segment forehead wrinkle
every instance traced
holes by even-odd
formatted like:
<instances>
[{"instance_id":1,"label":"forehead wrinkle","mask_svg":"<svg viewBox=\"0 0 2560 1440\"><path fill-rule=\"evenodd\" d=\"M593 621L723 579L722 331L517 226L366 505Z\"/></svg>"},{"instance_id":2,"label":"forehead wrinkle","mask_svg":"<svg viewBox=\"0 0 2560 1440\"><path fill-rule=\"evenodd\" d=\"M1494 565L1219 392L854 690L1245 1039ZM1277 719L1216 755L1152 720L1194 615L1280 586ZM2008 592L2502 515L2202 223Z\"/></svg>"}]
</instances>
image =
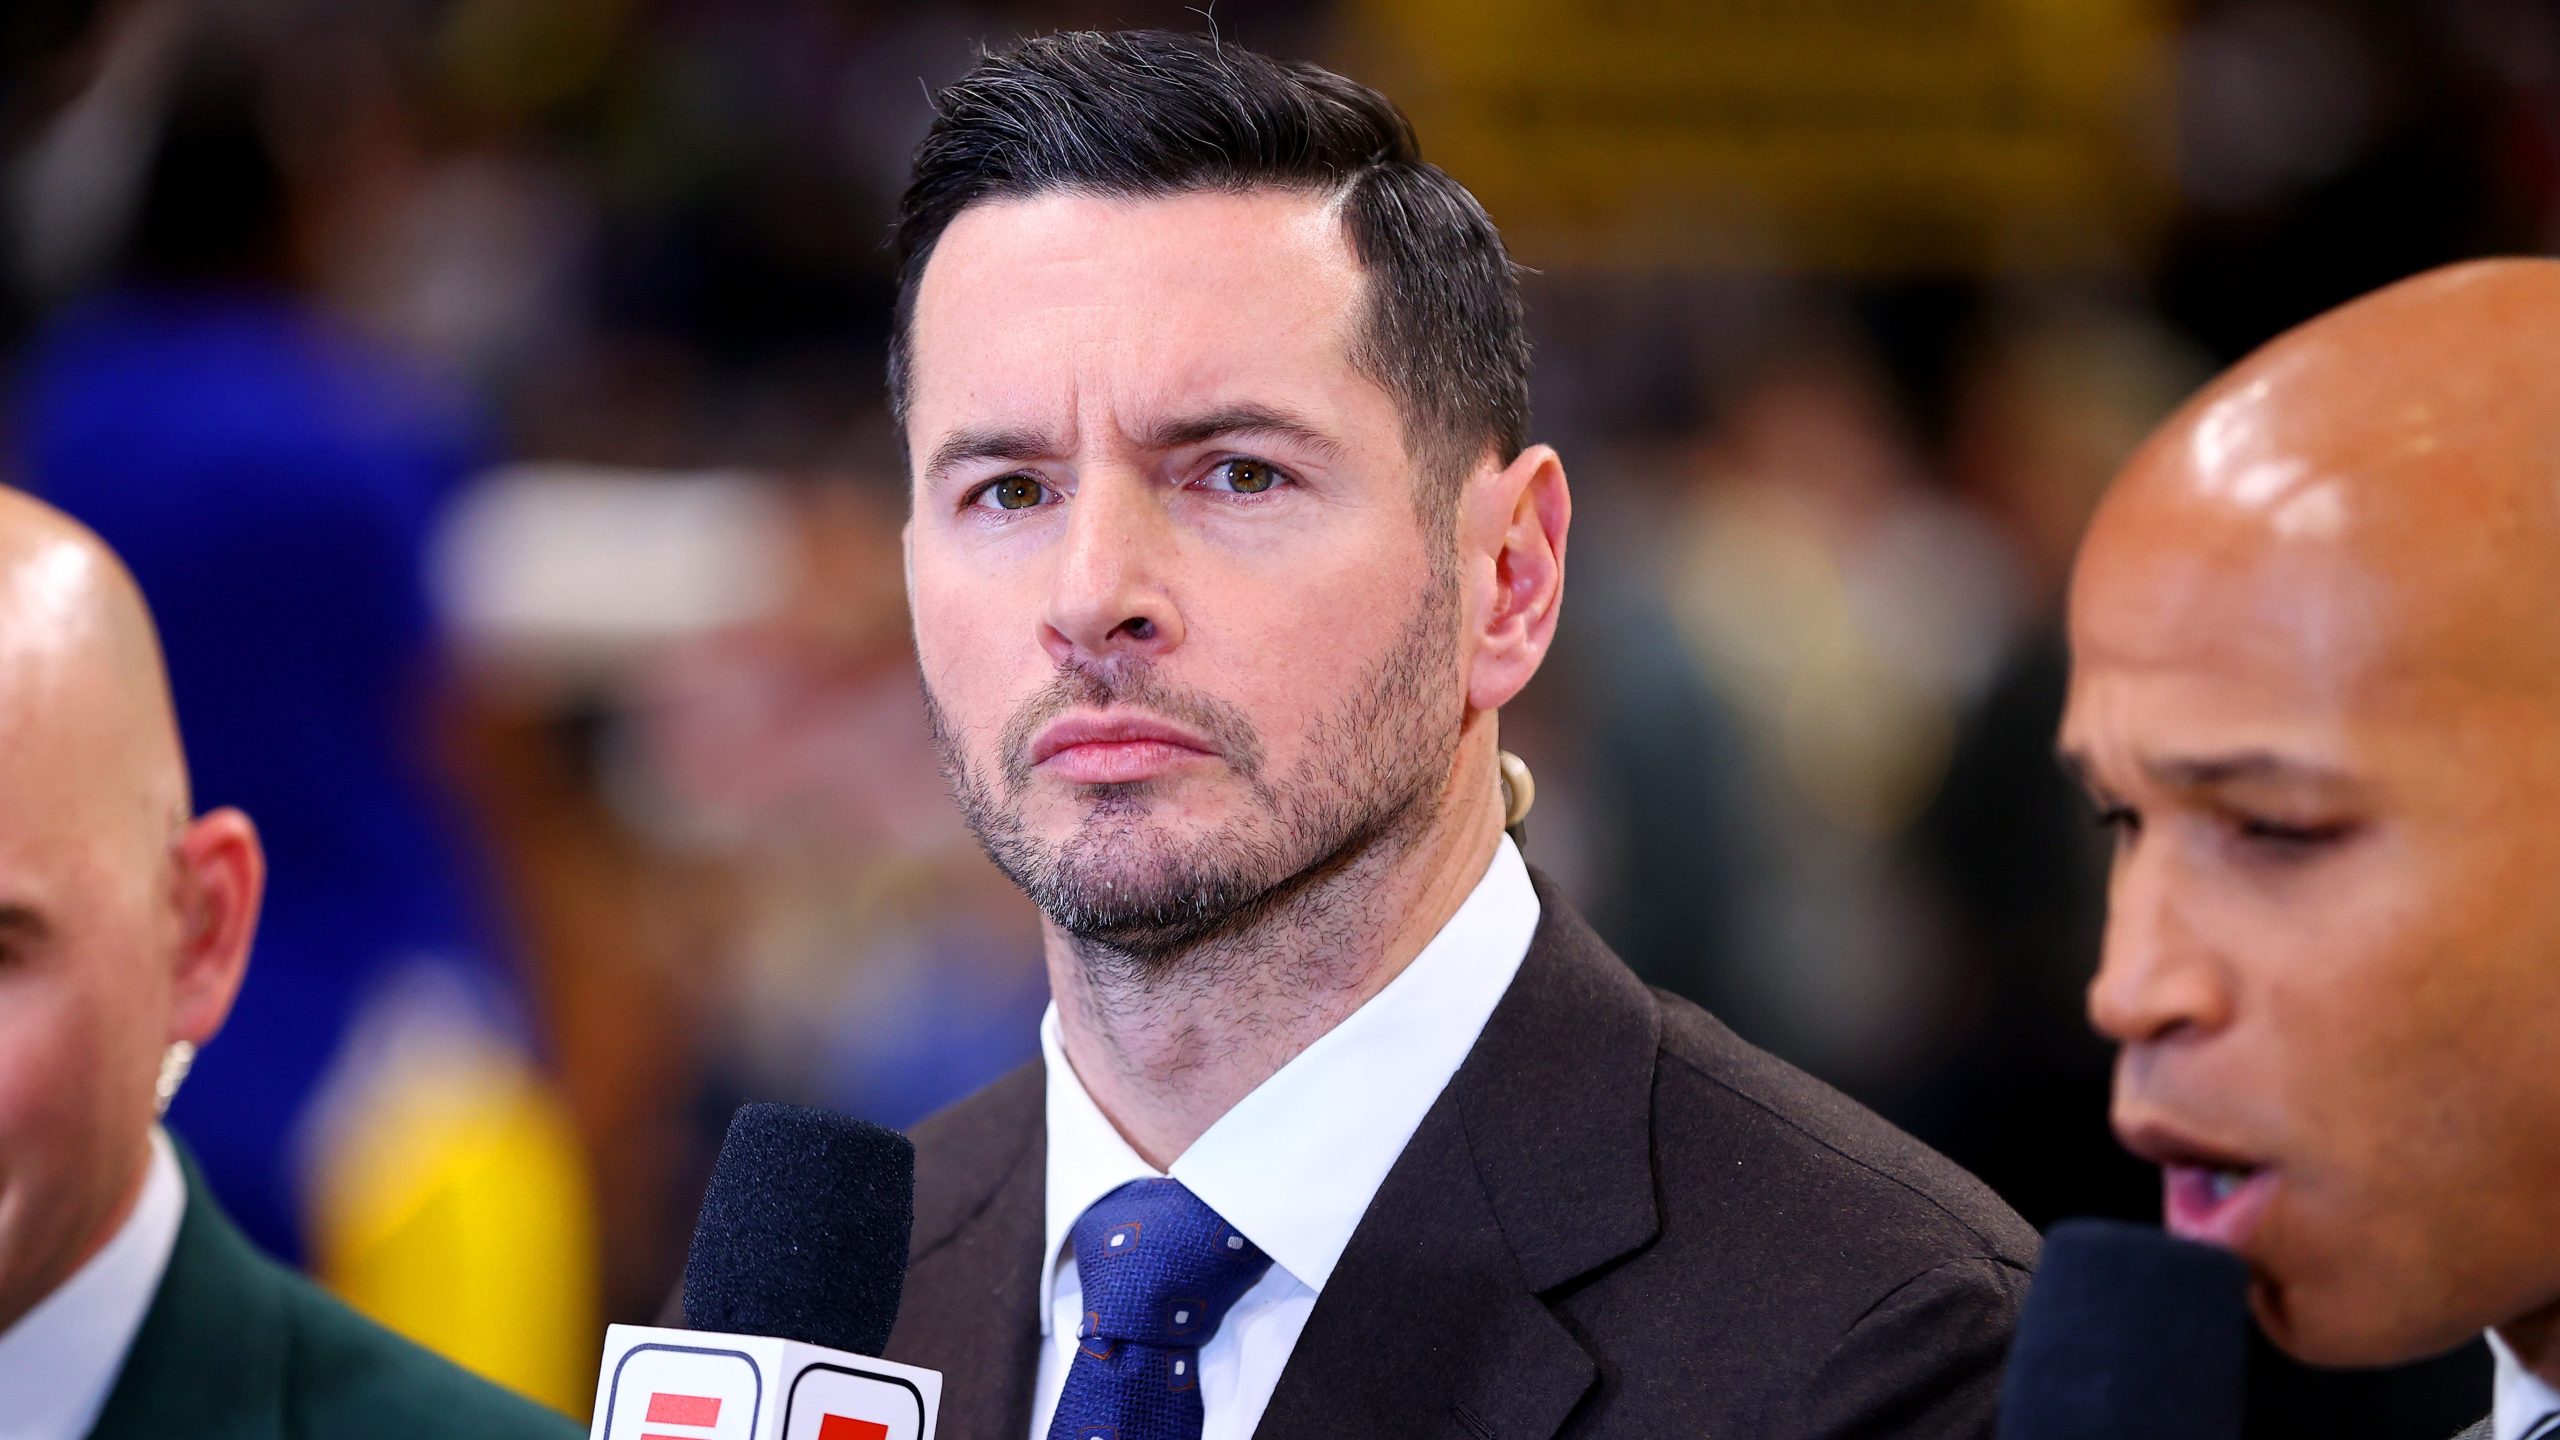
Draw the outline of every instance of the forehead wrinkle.
<instances>
[{"instance_id":1,"label":"forehead wrinkle","mask_svg":"<svg viewBox=\"0 0 2560 1440\"><path fill-rule=\"evenodd\" d=\"M1343 445L1314 421L1287 407L1248 401L1228 404L1214 403L1186 413L1172 413L1136 423L1130 428L1141 447L1158 451L1178 449L1221 438L1254 436L1284 438L1306 446L1328 458L1339 458Z\"/></svg>"}]
</instances>

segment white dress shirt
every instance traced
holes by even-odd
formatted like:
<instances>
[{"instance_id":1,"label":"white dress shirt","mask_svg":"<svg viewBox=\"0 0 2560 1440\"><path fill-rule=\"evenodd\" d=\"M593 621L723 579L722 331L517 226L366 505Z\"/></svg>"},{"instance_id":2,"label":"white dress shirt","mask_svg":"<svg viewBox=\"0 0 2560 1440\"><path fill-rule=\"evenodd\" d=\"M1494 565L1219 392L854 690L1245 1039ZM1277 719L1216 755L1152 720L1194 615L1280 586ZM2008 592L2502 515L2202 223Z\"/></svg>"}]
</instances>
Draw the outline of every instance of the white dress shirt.
<instances>
[{"instance_id":1,"label":"white dress shirt","mask_svg":"<svg viewBox=\"0 0 2560 1440\"><path fill-rule=\"evenodd\" d=\"M1505 836L1480 882L1439 933L1382 991L1303 1051L1216 1121L1166 1172L1272 1258L1272 1268L1235 1304L1199 1356L1205 1440L1246 1440L1254 1431L1318 1298L1370 1202L1421 1121L1463 1061L1524 960L1541 911L1521 854ZM1054 1003L1041 1025L1047 1079L1046 1262L1040 1294L1045 1303L1031 1440L1044 1440L1079 1343L1081 1296L1070 1231L1087 1207L1127 1182L1157 1176L1100 1111L1064 1056Z\"/></svg>"},{"instance_id":2,"label":"white dress shirt","mask_svg":"<svg viewBox=\"0 0 2560 1440\"><path fill-rule=\"evenodd\" d=\"M2560 1412L2560 1389L2526 1367L2502 1338L2492 1331L2487 1337L2495 1359L2495 1384L2491 1433L2494 1440L2523 1440L2536 1424Z\"/></svg>"},{"instance_id":3,"label":"white dress shirt","mask_svg":"<svg viewBox=\"0 0 2560 1440\"><path fill-rule=\"evenodd\" d=\"M132 1343L159 1288L178 1235L187 1197L181 1172L167 1136L154 1127L144 1187L132 1213L102 1249L0 1338L0 1440L80 1440L90 1432L114 1387Z\"/></svg>"}]
</instances>

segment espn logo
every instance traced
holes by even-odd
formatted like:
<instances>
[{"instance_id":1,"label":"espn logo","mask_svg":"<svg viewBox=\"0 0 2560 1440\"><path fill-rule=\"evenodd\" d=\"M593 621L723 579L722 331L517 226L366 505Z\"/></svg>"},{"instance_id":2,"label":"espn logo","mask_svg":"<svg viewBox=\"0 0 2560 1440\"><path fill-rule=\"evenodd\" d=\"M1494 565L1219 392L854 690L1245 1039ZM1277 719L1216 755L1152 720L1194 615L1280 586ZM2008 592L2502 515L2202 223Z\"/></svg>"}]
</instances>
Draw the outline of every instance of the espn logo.
<instances>
[{"instance_id":1,"label":"espn logo","mask_svg":"<svg viewBox=\"0 0 2560 1440\"><path fill-rule=\"evenodd\" d=\"M773 1338L614 1325L609 1332L589 1440L932 1440L942 1378L933 1371Z\"/></svg>"},{"instance_id":2,"label":"espn logo","mask_svg":"<svg viewBox=\"0 0 2560 1440\"><path fill-rule=\"evenodd\" d=\"M650 1394L644 1420L651 1429L643 1434L640 1440L709 1440L709 1434L659 1433L656 1427L684 1427L689 1430L716 1433L722 1405L720 1398L663 1392ZM820 1422L816 1440L892 1440L888 1426L879 1422L830 1413L819 1417Z\"/></svg>"},{"instance_id":3,"label":"espn logo","mask_svg":"<svg viewBox=\"0 0 2560 1440\"><path fill-rule=\"evenodd\" d=\"M696 1427L716 1433L722 1402L719 1398L668 1393L652 1393L649 1398L644 1418L647 1425ZM709 1436L645 1433L641 1440L709 1440Z\"/></svg>"}]
</instances>

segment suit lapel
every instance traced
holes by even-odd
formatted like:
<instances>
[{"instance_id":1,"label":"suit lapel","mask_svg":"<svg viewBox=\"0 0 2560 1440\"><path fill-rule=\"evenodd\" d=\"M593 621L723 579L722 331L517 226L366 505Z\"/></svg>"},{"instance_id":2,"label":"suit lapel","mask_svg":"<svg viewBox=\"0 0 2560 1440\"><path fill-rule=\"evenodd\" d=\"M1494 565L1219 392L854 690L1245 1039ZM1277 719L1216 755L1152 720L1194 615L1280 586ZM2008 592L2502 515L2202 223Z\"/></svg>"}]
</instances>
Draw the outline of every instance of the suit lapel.
<instances>
[{"instance_id":1,"label":"suit lapel","mask_svg":"<svg viewBox=\"0 0 2560 1440\"><path fill-rule=\"evenodd\" d=\"M1542 921L1516 981L1380 1189L1319 1300L1256 1432L1263 1436L1395 1437L1450 1436L1470 1440L1544 1440L1561 1428L1597 1378L1597 1365L1540 1296L1646 1244L1658 1232L1651 1159L1651 1091L1660 1022L1650 996L1541 878Z\"/></svg>"},{"instance_id":2,"label":"suit lapel","mask_svg":"<svg viewBox=\"0 0 2560 1440\"><path fill-rule=\"evenodd\" d=\"M885 1357L938 1370L946 1377L938 1432L959 1440L1022 1440L1029 1432L1040 1342L1038 1281L1045 1224L1044 1084L1036 1065L1003 1080L987 1096L989 1112L930 1166L919 1168L916 1221L903 1303Z\"/></svg>"},{"instance_id":3,"label":"suit lapel","mask_svg":"<svg viewBox=\"0 0 2560 1440\"><path fill-rule=\"evenodd\" d=\"M187 1187L186 1209L167 1271L90 1440L160 1440L181 1434L195 1440L270 1440L283 1435L288 1339L284 1297L258 1257L218 1208L183 1150Z\"/></svg>"}]
</instances>

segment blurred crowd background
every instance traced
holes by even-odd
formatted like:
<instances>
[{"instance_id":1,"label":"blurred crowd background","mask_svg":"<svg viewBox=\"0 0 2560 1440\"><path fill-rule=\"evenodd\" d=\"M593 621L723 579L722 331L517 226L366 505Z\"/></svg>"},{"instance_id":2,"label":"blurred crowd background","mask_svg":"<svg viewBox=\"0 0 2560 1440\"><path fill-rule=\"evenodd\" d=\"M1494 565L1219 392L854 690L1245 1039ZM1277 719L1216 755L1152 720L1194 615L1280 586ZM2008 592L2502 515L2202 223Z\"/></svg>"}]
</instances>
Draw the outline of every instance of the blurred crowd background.
<instances>
[{"instance_id":1,"label":"blurred crowd background","mask_svg":"<svg viewBox=\"0 0 2560 1440\"><path fill-rule=\"evenodd\" d=\"M1566 454L1579 504L1563 638L1503 730L1540 778L1528 847L1635 966L1949 1151L2041 1225L2068 1214L2157 1215L2156 1178L2115 1151L2104 1124L2107 1058L2079 1016L2099 924L2101 837L2049 758L2065 675L2058 605L2077 532L2131 444L2215 368L2315 311L2437 262L2560 246L2560 7L2538 0L1407 0L889 4L865 0L115 0L0 15L0 194L6 475L92 523L130 559L161 620L202 804L245 806L269 841L274 890L246 997L171 1122L257 1239L410 1333L582 1414L604 1320L647 1320L667 1296L720 1127L742 1098L797 1098L902 1126L1036 1053L1037 926L944 801L918 705L897 558L904 466L881 401L891 210L935 87L1011 36L1058 27L1169 25L1340 68L1399 98L1433 156L1483 197L1523 265L1538 351L1536 432ZM2473 1352L2388 1377L2261 1369L2269 1434L2441 1435L2476 1416L2486 1367Z\"/></svg>"}]
</instances>

